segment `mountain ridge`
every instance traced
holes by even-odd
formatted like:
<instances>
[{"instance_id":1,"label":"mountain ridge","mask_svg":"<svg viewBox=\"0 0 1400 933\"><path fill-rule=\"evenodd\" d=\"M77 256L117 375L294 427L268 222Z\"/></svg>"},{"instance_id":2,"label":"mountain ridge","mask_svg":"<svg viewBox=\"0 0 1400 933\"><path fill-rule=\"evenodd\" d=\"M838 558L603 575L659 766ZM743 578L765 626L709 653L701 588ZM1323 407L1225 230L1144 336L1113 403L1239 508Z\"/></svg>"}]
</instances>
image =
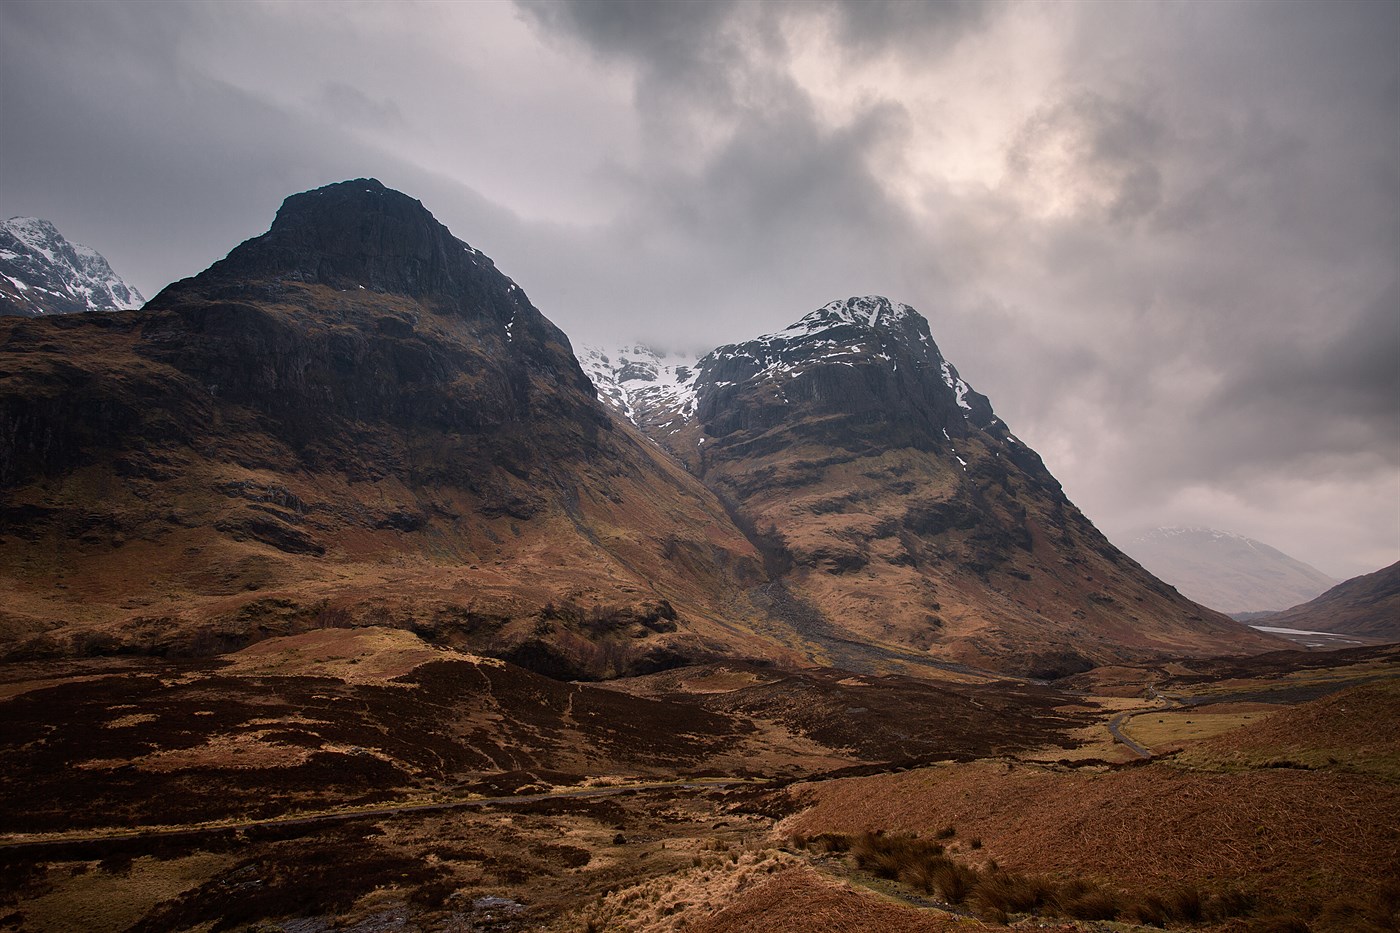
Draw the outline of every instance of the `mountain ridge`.
<instances>
[{"instance_id":1,"label":"mountain ridge","mask_svg":"<svg viewBox=\"0 0 1400 933\"><path fill-rule=\"evenodd\" d=\"M1400 561L1380 570L1343 581L1310 601L1276 612L1251 618L1251 624L1356 635L1386 641L1400 641Z\"/></svg>"}]
</instances>

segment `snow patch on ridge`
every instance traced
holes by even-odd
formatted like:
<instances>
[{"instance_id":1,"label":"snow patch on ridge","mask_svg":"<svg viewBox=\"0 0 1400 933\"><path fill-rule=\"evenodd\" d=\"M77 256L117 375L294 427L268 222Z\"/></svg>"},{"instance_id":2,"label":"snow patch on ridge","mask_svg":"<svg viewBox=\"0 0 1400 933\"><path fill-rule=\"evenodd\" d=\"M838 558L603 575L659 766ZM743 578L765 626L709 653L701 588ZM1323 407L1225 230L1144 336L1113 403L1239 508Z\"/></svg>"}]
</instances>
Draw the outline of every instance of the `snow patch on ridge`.
<instances>
[{"instance_id":1,"label":"snow patch on ridge","mask_svg":"<svg viewBox=\"0 0 1400 933\"><path fill-rule=\"evenodd\" d=\"M971 387L959 377L955 368L944 359L941 363L941 371L945 383L956 392L956 401L959 407L970 412L971 406L966 400Z\"/></svg>"}]
</instances>

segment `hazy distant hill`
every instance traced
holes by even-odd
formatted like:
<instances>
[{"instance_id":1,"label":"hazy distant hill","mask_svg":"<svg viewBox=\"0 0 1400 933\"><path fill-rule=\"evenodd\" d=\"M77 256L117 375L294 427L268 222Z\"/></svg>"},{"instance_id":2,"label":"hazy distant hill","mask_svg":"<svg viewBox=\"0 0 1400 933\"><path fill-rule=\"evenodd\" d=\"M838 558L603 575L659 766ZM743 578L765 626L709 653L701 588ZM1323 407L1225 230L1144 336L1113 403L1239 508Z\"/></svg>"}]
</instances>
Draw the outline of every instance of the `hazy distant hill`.
<instances>
[{"instance_id":1,"label":"hazy distant hill","mask_svg":"<svg viewBox=\"0 0 1400 933\"><path fill-rule=\"evenodd\" d=\"M1123 549L1156 575L1178 588L1185 596L1226 614L1281 610L1313 598L1338 582L1315 568L1258 541L1240 535L1214 529L1195 527L1157 528L1124 542Z\"/></svg>"}]
</instances>

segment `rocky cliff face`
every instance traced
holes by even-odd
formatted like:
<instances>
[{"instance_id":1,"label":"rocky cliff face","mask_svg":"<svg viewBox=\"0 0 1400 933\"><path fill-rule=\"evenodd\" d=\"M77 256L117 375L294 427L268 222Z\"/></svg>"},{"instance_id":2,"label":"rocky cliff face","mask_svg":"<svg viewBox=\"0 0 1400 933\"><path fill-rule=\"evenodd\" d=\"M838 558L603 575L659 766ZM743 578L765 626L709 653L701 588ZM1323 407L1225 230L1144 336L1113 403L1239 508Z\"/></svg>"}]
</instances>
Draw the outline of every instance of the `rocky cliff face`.
<instances>
[{"instance_id":1,"label":"rocky cliff face","mask_svg":"<svg viewBox=\"0 0 1400 933\"><path fill-rule=\"evenodd\" d=\"M170 311L143 324L141 353L151 359L172 366L224 401L254 407L274 418L280 437L313 456L334 458L334 451L317 449L321 437L339 438L350 423L378 422L450 436L491 436L496 447L486 459L522 473L544 457L584 455L598 447L598 432L610 427L562 332L535 309L522 290L486 257L449 233L420 203L373 180L356 180L288 197L268 233L242 244L203 274L168 286L148 304L149 311Z\"/></svg>"},{"instance_id":2,"label":"rocky cliff face","mask_svg":"<svg viewBox=\"0 0 1400 933\"><path fill-rule=\"evenodd\" d=\"M717 494L764 554L773 577L771 610L825 643L833 660L849 663L859 641L913 665L930 656L1050 676L1149 651L1230 652L1268 644L1240 625L1188 601L1113 547L1066 498L1038 455L1018 439L940 353L924 318L907 305L867 296L830 303L781 332L717 349L699 361L693 381L694 412L646 410L638 421Z\"/></svg>"},{"instance_id":3,"label":"rocky cliff face","mask_svg":"<svg viewBox=\"0 0 1400 933\"><path fill-rule=\"evenodd\" d=\"M52 223L36 218L14 217L0 225L0 315L36 316L136 308L144 303L144 297L113 271L105 258L91 248L67 241Z\"/></svg>"},{"instance_id":4,"label":"rocky cliff face","mask_svg":"<svg viewBox=\"0 0 1400 933\"><path fill-rule=\"evenodd\" d=\"M495 651L551 673L599 676L746 648L743 604L718 626L718 603L734 599L762 575L756 553L707 491L600 406L565 337L486 256L453 236L417 202L372 180L354 180L288 198L268 233L241 245L207 271L164 289L141 313L9 321L0 332L0 477L5 490L0 566L9 593L0 629L22 651L114 650L213 651L302 627L370 621L413 627L439 640Z\"/></svg>"}]
</instances>

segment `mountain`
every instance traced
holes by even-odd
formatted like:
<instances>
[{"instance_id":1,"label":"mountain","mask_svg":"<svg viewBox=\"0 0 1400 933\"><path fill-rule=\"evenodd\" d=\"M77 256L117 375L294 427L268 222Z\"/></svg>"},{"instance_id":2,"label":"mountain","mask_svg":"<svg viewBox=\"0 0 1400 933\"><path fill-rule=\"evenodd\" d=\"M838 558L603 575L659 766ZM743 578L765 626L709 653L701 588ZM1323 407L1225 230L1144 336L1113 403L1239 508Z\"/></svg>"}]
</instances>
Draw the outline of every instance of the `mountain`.
<instances>
[{"instance_id":1,"label":"mountain","mask_svg":"<svg viewBox=\"0 0 1400 933\"><path fill-rule=\"evenodd\" d=\"M1198 527L1158 528L1131 538L1123 548L1160 578L1176 586L1187 597L1225 613L1239 613L1278 610L1309 600L1338 582L1313 567L1256 540L1228 532Z\"/></svg>"},{"instance_id":2,"label":"mountain","mask_svg":"<svg viewBox=\"0 0 1400 933\"><path fill-rule=\"evenodd\" d=\"M832 665L863 672L937 674L971 665L1049 677L1108 661L1162 654L1250 652L1273 641L1189 602L1115 550L1065 498L1057 482L939 353L925 320L910 308L874 298L831 303L781 333L714 350L694 365L640 348L584 355L603 401L563 335L486 255L448 232L417 200L361 178L288 197L268 230L201 273L167 287L139 312L4 319L0 328L0 655L19 658L89 654L213 655L313 628L378 625L409 629L434 643L508 659L549 677L605 678L721 658Z\"/></svg>"},{"instance_id":3,"label":"mountain","mask_svg":"<svg viewBox=\"0 0 1400 933\"><path fill-rule=\"evenodd\" d=\"M876 651L901 664L929 657L1053 676L1145 652L1220 653L1257 649L1270 644L1232 621L1189 602L1112 546L1069 501L1035 452L1015 436L941 354L923 317L911 308L879 296L831 302L778 333L715 349L693 366L658 367L655 356L613 367L615 376L638 368L637 378L617 378L605 397L712 489L764 556L771 581L764 594L770 613L823 648L826 659L840 667Z\"/></svg>"},{"instance_id":4,"label":"mountain","mask_svg":"<svg viewBox=\"0 0 1400 933\"><path fill-rule=\"evenodd\" d=\"M141 307L145 300L138 291L114 272L104 257L91 248L67 241L51 222L36 218L14 217L0 224L0 315L38 316L98 310L107 311Z\"/></svg>"},{"instance_id":5,"label":"mountain","mask_svg":"<svg viewBox=\"0 0 1400 933\"><path fill-rule=\"evenodd\" d=\"M1251 619L1251 624L1353 635L1391 641L1400 641L1400 562L1373 573L1353 578L1335 586L1313 600L1282 611Z\"/></svg>"},{"instance_id":6,"label":"mountain","mask_svg":"<svg viewBox=\"0 0 1400 933\"><path fill-rule=\"evenodd\" d=\"M243 243L207 271L164 288L141 312L0 321L0 583L0 636L14 654L112 653L209 654L308 628L368 623L410 628L441 644L468 644L558 676L607 676L722 654L783 654L751 632L744 592L764 576L759 556L705 488L600 405L566 338L485 255L452 235L418 201L363 178L289 197L266 234Z\"/></svg>"}]
</instances>

